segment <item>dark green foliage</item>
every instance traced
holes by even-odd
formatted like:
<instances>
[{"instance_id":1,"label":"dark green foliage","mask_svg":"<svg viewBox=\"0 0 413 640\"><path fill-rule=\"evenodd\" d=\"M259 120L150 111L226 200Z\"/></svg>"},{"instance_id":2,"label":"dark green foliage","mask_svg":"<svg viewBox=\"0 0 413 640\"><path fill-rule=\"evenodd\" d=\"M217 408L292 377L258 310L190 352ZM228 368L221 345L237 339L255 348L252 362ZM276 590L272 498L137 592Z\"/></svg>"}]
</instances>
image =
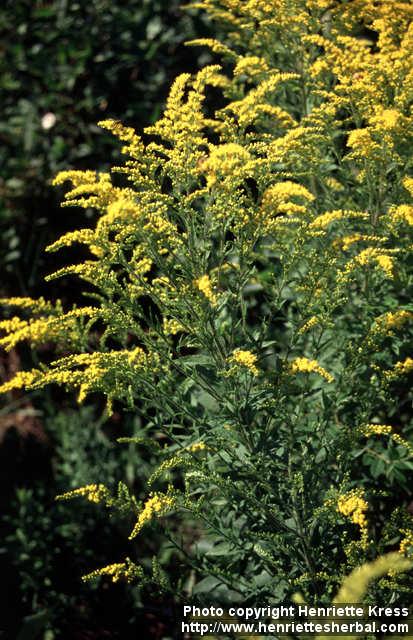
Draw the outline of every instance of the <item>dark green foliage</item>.
<instances>
[{"instance_id":1,"label":"dark green foliage","mask_svg":"<svg viewBox=\"0 0 413 640\"><path fill-rule=\"evenodd\" d=\"M207 32L202 19L181 9L179 0L98 0L91 2L68 0L4 0L0 9L0 295L42 292L44 274L54 268L53 258L45 265L42 251L49 241L66 228L73 228L82 218L60 209L59 196L49 183L58 170L69 166L81 169L113 163L120 154L117 145L95 125L100 118L109 116L126 121L138 129L157 119L173 77L182 70L192 71L200 65L199 54L184 47L184 41ZM116 436L133 436L132 419L102 427L92 411L85 409L79 415L69 411L70 403L46 419L50 406L46 394L37 394L31 406L16 398L3 408L0 426L1 531L0 556L2 579L0 606L0 629L10 629L10 638L37 638L84 637L124 637L134 623L144 629L135 588L126 585L110 586L97 595L94 585L81 585L80 576L95 568L131 551L125 545L127 528L120 536L117 525L91 506L80 503L73 514L72 504L54 502L56 494L89 482L122 480L139 492L140 479L146 468L147 452L125 444L115 446ZM27 417L28 430L25 436L18 423L21 408L36 417ZM15 353L0 362L2 376L13 368ZM78 301L78 291L70 286L64 288L63 297ZM140 549L150 569L154 548ZM109 601L117 611L113 622Z\"/></svg>"},{"instance_id":2,"label":"dark green foliage","mask_svg":"<svg viewBox=\"0 0 413 640\"><path fill-rule=\"evenodd\" d=\"M68 0L45 2L26 0L1 2L0 13L0 215L0 269L2 273L1 293L35 291L45 271L41 257L44 246L62 229L73 228L73 214L66 225L66 215L60 211L57 195L50 186L50 180L59 169L70 167L82 169L110 163L119 154L111 140L98 129L96 122L103 117L118 118L139 129L158 117L171 80L180 70L193 71L200 62L195 52L184 47L184 41L206 30L203 23L181 9L178 0L134 0L79 2Z\"/></svg>"}]
</instances>

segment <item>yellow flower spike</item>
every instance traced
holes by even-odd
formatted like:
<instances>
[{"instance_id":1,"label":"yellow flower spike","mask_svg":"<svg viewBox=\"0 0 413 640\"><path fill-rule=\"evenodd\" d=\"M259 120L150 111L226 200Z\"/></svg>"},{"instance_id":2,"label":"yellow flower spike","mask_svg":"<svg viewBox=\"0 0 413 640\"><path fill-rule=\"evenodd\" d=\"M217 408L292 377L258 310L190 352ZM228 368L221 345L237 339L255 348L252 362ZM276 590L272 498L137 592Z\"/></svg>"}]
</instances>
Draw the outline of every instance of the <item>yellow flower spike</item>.
<instances>
[{"instance_id":1,"label":"yellow flower spike","mask_svg":"<svg viewBox=\"0 0 413 640\"><path fill-rule=\"evenodd\" d=\"M344 220L349 219L368 219L369 215L368 213L349 210L335 210L321 214L314 219L310 224L310 228L317 228L324 229L328 227L332 222Z\"/></svg>"},{"instance_id":2,"label":"yellow flower spike","mask_svg":"<svg viewBox=\"0 0 413 640\"><path fill-rule=\"evenodd\" d=\"M250 153L243 147L236 143L228 143L212 147L208 158L201 165L200 170L207 175L207 182L208 186L213 186L219 177L224 178L230 178L232 183L234 179L242 179L247 176L245 169L247 163L252 160Z\"/></svg>"},{"instance_id":3,"label":"yellow flower spike","mask_svg":"<svg viewBox=\"0 0 413 640\"><path fill-rule=\"evenodd\" d=\"M269 67L265 59L257 56L244 56L239 58L233 72L235 77L242 75L245 75L252 78L264 74L269 71Z\"/></svg>"},{"instance_id":4,"label":"yellow flower spike","mask_svg":"<svg viewBox=\"0 0 413 640\"><path fill-rule=\"evenodd\" d=\"M359 526L361 533L362 546L366 548L368 541L368 534L366 513L368 509L368 504L364 497L364 491L361 489L354 489L338 497L337 505L337 511L346 517L350 518L351 522Z\"/></svg>"},{"instance_id":5,"label":"yellow flower spike","mask_svg":"<svg viewBox=\"0 0 413 640\"><path fill-rule=\"evenodd\" d=\"M405 188L410 194L413 198L413 178L411 177L405 177L403 180L403 185Z\"/></svg>"},{"instance_id":6,"label":"yellow flower spike","mask_svg":"<svg viewBox=\"0 0 413 640\"><path fill-rule=\"evenodd\" d=\"M397 362L394 368L394 371L396 375L404 375L410 373L413 369L413 358L409 357L408 357L403 361Z\"/></svg>"},{"instance_id":7,"label":"yellow flower spike","mask_svg":"<svg viewBox=\"0 0 413 640\"><path fill-rule=\"evenodd\" d=\"M269 232L272 231L277 223L276 214L285 213L289 215L301 214L302 215L307 212L307 205L295 203L292 199L297 198L304 201L311 202L315 199L312 193L302 185L287 180L271 186L265 191L262 197L260 215L263 225Z\"/></svg>"},{"instance_id":8,"label":"yellow flower spike","mask_svg":"<svg viewBox=\"0 0 413 640\"><path fill-rule=\"evenodd\" d=\"M138 159L144 152L144 146L140 137L138 136L133 128L124 126L123 124L116 120L107 119L98 122L98 126L109 131L120 140L127 143L127 145L123 147L122 152Z\"/></svg>"},{"instance_id":9,"label":"yellow flower spike","mask_svg":"<svg viewBox=\"0 0 413 640\"><path fill-rule=\"evenodd\" d=\"M96 182L97 172L93 170L82 171L80 170L65 170L58 173L52 181L52 185L56 186L61 185L66 181L70 181L74 187L78 187L85 184L92 184Z\"/></svg>"},{"instance_id":10,"label":"yellow flower spike","mask_svg":"<svg viewBox=\"0 0 413 640\"><path fill-rule=\"evenodd\" d=\"M362 251L347 263L344 274L348 274L356 268L360 266L368 266L375 262L389 279L394 279L395 261L394 256L389 253L396 254L398 249L386 250L373 247L368 247Z\"/></svg>"},{"instance_id":11,"label":"yellow flower spike","mask_svg":"<svg viewBox=\"0 0 413 640\"><path fill-rule=\"evenodd\" d=\"M377 115L370 118L370 124L376 125L378 129L391 130L403 129L402 122L400 122L404 120L404 116L396 109L383 109L379 108Z\"/></svg>"},{"instance_id":12,"label":"yellow flower spike","mask_svg":"<svg viewBox=\"0 0 413 640\"><path fill-rule=\"evenodd\" d=\"M252 375L256 376L259 374L259 370L256 364L257 360L257 356L250 351L246 350L236 349L229 358L229 362L232 362L239 366L244 368L248 370Z\"/></svg>"},{"instance_id":13,"label":"yellow flower spike","mask_svg":"<svg viewBox=\"0 0 413 640\"><path fill-rule=\"evenodd\" d=\"M180 322L174 319L163 318L163 330L166 335L175 335L180 332L184 331L184 328Z\"/></svg>"},{"instance_id":14,"label":"yellow flower spike","mask_svg":"<svg viewBox=\"0 0 413 640\"><path fill-rule=\"evenodd\" d=\"M25 321L14 318L0 323L0 330L4 331L8 334L0 339L0 346L4 347L7 352L16 346L19 342L28 341L32 346L53 340L60 339L64 340L71 331L76 328L76 318L97 317L100 309L92 307L82 307L84 308L75 309L65 314L57 315L53 315Z\"/></svg>"},{"instance_id":15,"label":"yellow flower spike","mask_svg":"<svg viewBox=\"0 0 413 640\"><path fill-rule=\"evenodd\" d=\"M68 247L76 243L92 245L96 240L95 232L90 229L81 229L69 232L60 237L58 240L46 247L46 252L53 252L63 247Z\"/></svg>"},{"instance_id":16,"label":"yellow flower spike","mask_svg":"<svg viewBox=\"0 0 413 640\"><path fill-rule=\"evenodd\" d=\"M305 357L296 357L290 364L290 370L292 374L301 373L309 373L313 372L318 374L326 379L330 383L334 381L334 377L327 371L322 367L319 364L316 360L312 360Z\"/></svg>"},{"instance_id":17,"label":"yellow flower spike","mask_svg":"<svg viewBox=\"0 0 413 640\"><path fill-rule=\"evenodd\" d=\"M392 279L394 276L394 260L391 256L384 254L378 254L375 259L377 263L381 268L384 272L388 278Z\"/></svg>"},{"instance_id":18,"label":"yellow flower spike","mask_svg":"<svg viewBox=\"0 0 413 640\"><path fill-rule=\"evenodd\" d=\"M376 559L372 562L364 564L353 570L351 574L344 579L338 592L333 601L334 604L347 604L351 603L362 602L370 583L374 580L384 575L388 574L391 570L397 573L403 572L412 568L412 563L404 559L396 552L392 552ZM323 636L317 636L320 640L326 638Z\"/></svg>"},{"instance_id":19,"label":"yellow flower spike","mask_svg":"<svg viewBox=\"0 0 413 640\"><path fill-rule=\"evenodd\" d=\"M143 573L142 568L136 565L128 558L126 558L125 562L119 563L114 563L93 571L86 575L82 576L82 581L89 581L102 576L108 576L114 584L123 578L128 582L140 577L142 577Z\"/></svg>"},{"instance_id":20,"label":"yellow flower spike","mask_svg":"<svg viewBox=\"0 0 413 640\"><path fill-rule=\"evenodd\" d=\"M371 332L374 334L380 333L385 335L387 334L391 335L393 329L399 329L406 323L413 320L413 312L404 309L400 309L393 312L388 312L382 315L377 318L374 324Z\"/></svg>"},{"instance_id":21,"label":"yellow flower spike","mask_svg":"<svg viewBox=\"0 0 413 640\"><path fill-rule=\"evenodd\" d=\"M41 377L41 372L36 370L30 371L21 371L17 372L15 376L10 380L0 385L0 393L6 393L14 390L23 389L30 390L33 386Z\"/></svg>"},{"instance_id":22,"label":"yellow flower spike","mask_svg":"<svg viewBox=\"0 0 413 640\"><path fill-rule=\"evenodd\" d=\"M207 274L202 276L195 281L195 285L200 292L204 295L206 299L210 302L211 306L215 307L218 303L218 299L216 295L213 290L212 283L210 278Z\"/></svg>"},{"instance_id":23,"label":"yellow flower spike","mask_svg":"<svg viewBox=\"0 0 413 640\"><path fill-rule=\"evenodd\" d=\"M335 240L332 246L340 248L343 251L347 251L354 244L361 241L368 242L385 242L387 238L382 238L384 237L362 234L357 233L351 235L342 237Z\"/></svg>"},{"instance_id":24,"label":"yellow flower spike","mask_svg":"<svg viewBox=\"0 0 413 640\"><path fill-rule=\"evenodd\" d=\"M306 321L298 331L299 334L304 334L315 326L319 324L320 320L317 316L313 316L308 320Z\"/></svg>"},{"instance_id":25,"label":"yellow flower spike","mask_svg":"<svg viewBox=\"0 0 413 640\"><path fill-rule=\"evenodd\" d=\"M368 436L369 435L373 434L380 435L386 434L387 435L392 433L392 427L389 425L382 425L376 424L372 423L374 424L369 424L362 427L361 429L363 434Z\"/></svg>"},{"instance_id":26,"label":"yellow flower spike","mask_svg":"<svg viewBox=\"0 0 413 640\"><path fill-rule=\"evenodd\" d=\"M101 484L91 484L56 496L56 500L69 500L78 497L85 497L89 501L97 504L106 501L110 496L109 492L105 485Z\"/></svg>"},{"instance_id":27,"label":"yellow flower spike","mask_svg":"<svg viewBox=\"0 0 413 640\"><path fill-rule=\"evenodd\" d=\"M397 222L404 222L411 226L413 225L413 206L411 205L402 204L396 207L391 207L389 210L389 215Z\"/></svg>"},{"instance_id":28,"label":"yellow flower spike","mask_svg":"<svg viewBox=\"0 0 413 640\"><path fill-rule=\"evenodd\" d=\"M200 441L192 444L185 448L190 452L195 452L204 450L208 448L204 442Z\"/></svg>"},{"instance_id":29,"label":"yellow flower spike","mask_svg":"<svg viewBox=\"0 0 413 640\"><path fill-rule=\"evenodd\" d=\"M210 48L212 52L218 54L233 58L237 58L237 54L228 47L222 43L218 40L211 38L199 38L185 42L186 46L205 46Z\"/></svg>"},{"instance_id":30,"label":"yellow flower spike","mask_svg":"<svg viewBox=\"0 0 413 640\"><path fill-rule=\"evenodd\" d=\"M367 437L371 435L388 435L391 440L398 444L402 446L407 450L409 454L413 456L413 444L409 442L405 439L399 434L394 432L392 426L388 425L382 425L373 423L373 424L364 425L360 429L361 433Z\"/></svg>"},{"instance_id":31,"label":"yellow flower spike","mask_svg":"<svg viewBox=\"0 0 413 640\"><path fill-rule=\"evenodd\" d=\"M164 515L174 507L176 503L176 498L169 494L154 493L145 503L144 507L138 517L138 519L129 537L130 540L137 536L145 524L157 517Z\"/></svg>"},{"instance_id":32,"label":"yellow flower spike","mask_svg":"<svg viewBox=\"0 0 413 640\"><path fill-rule=\"evenodd\" d=\"M35 299L28 297L11 297L9 298L0 298L0 305L2 306L15 307L21 310L29 311L36 314L45 313L52 313L61 312L62 308L60 300L59 300L54 304L46 300L42 297Z\"/></svg>"},{"instance_id":33,"label":"yellow flower spike","mask_svg":"<svg viewBox=\"0 0 413 640\"><path fill-rule=\"evenodd\" d=\"M403 555L408 555L412 550L413 552L413 531L409 530L403 530L400 532L404 534L404 538L400 541L399 552L399 553Z\"/></svg>"}]
</instances>

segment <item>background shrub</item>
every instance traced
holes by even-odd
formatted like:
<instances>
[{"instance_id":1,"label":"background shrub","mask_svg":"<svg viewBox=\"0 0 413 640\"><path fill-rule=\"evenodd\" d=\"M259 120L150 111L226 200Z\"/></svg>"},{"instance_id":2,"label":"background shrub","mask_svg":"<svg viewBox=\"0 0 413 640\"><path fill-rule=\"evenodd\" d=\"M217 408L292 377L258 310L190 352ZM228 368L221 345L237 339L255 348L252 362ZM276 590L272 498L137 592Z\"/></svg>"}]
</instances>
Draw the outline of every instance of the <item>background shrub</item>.
<instances>
[{"instance_id":1,"label":"background shrub","mask_svg":"<svg viewBox=\"0 0 413 640\"><path fill-rule=\"evenodd\" d=\"M129 122L139 129L159 116L172 78L181 70L195 70L205 55L188 49L182 44L189 38L207 33L205 21L194 13L181 11L178 0L99 0L95 2L7 0L0 5L0 295L44 293L43 275L60 264L54 257L45 257L43 248L62 231L82 223L85 215L61 210L58 193L50 185L51 178L65 166L82 169L116 162L119 158L118 146L95 125L106 114ZM81 507L73 521L70 505L54 502L55 494L91 480L126 481L130 487L139 486L145 465L139 449L132 454L127 444L115 449L113 442L120 435L132 435L136 426L132 419L116 416L108 425L101 422L99 406L73 414L74 399L48 393L15 396L4 404L0 416L0 500L2 515L0 560L2 568L1 629L9 629L10 637L40 638L69 637L124 637L134 623L146 629L139 607L139 596L129 587L106 591L106 596L96 598L93 589L79 584L79 576L98 562L110 562L114 548L125 543L116 525ZM1 373L4 378L22 362L32 362L29 352L14 350L0 358ZM81 300L77 287L68 282L57 294L73 302ZM91 556L84 552L92 539L100 540ZM162 632L162 623L151 623L154 638ZM152 602L157 619L162 619L162 606ZM116 616L106 604L109 600L116 602ZM139 551L150 558L150 547Z\"/></svg>"}]
</instances>

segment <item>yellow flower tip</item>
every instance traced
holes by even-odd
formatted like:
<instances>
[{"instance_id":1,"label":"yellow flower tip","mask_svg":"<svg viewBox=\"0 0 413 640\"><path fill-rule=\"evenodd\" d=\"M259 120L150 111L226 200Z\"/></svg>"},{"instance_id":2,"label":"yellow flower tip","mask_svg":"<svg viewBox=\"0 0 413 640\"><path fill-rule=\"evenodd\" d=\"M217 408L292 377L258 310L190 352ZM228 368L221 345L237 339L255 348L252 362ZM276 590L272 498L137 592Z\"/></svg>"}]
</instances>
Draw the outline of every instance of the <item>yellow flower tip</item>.
<instances>
[{"instance_id":1,"label":"yellow flower tip","mask_svg":"<svg viewBox=\"0 0 413 640\"><path fill-rule=\"evenodd\" d=\"M413 531L405 530L402 531L405 537L400 541L399 552L400 554L405 555L409 555L413 550Z\"/></svg>"},{"instance_id":2,"label":"yellow flower tip","mask_svg":"<svg viewBox=\"0 0 413 640\"><path fill-rule=\"evenodd\" d=\"M32 388L41 375L40 372L34 370L30 372L22 371L18 372L12 379L0 385L0 393L6 393L15 390L20 389L24 389L28 390Z\"/></svg>"},{"instance_id":3,"label":"yellow flower tip","mask_svg":"<svg viewBox=\"0 0 413 640\"><path fill-rule=\"evenodd\" d=\"M326 379L330 383L334 381L334 377L327 371L322 367L319 364L316 360L312 360L305 357L297 357L291 362L290 366L290 370L292 374L301 373L309 373L313 372L318 374Z\"/></svg>"},{"instance_id":4,"label":"yellow flower tip","mask_svg":"<svg viewBox=\"0 0 413 640\"><path fill-rule=\"evenodd\" d=\"M402 375L410 373L413 369L413 360L411 357L407 357L404 361L397 362L394 368L394 372L397 374L401 374Z\"/></svg>"},{"instance_id":5,"label":"yellow flower tip","mask_svg":"<svg viewBox=\"0 0 413 640\"><path fill-rule=\"evenodd\" d=\"M413 177L405 177L402 182L406 190L413 196Z\"/></svg>"},{"instance_id":6,"label":"yellow flower tip","mask_svg":"<svg viewBox=\"0 0 413 640\"><path fill-rule=\"evenodd\" d=\"M82 581L89 581L102 576L108 576L114 584L121 579L126 579L127 582L130 582L141 574L140 568L137 566L127 558L125 562L119 563L114 563L93 571L90 573L82 576Z\"/></svg>"},{"instance_id":7,"label":"yellow flower tip","mask_svg":"<svg viewBox=\"0 0 413 640\"><path fill-rule=\"evenodd\" d=\"M354 489L344 494L339 496L337 503L337 511L341 514L348 518L355 524L359 526L362 537L362 543L365 548L368 543L368 534L366 513L368 509L368 504L364 497L364 491L361 489Z\"/></svg>"},{"instance_id":8,"label":"yellow flower tip","mask_svg":"<svg viewBox=\"0 0 413 640\"><path fill-rule=\"evenodd\" d=\"M396 222L404 222L413 227L413 206L404 204L395 207L390 207L389 213Z\"/></svg>"},{"instance_id":9,"label":"yellow flower tip","mask_svg":"<svg viewBox=\"0 0 413 640\"><path fill-rule=\"evenodd\" d=\"M190 452L194 452L201 451L207 449L207 446L201 440L200 442L194 443L188 446L187 450Z\"/></svg>"},{"instance_id":10,"label":"yellow flower tip","mask_svg":"<svg viewBox=\"0 0 413 640\"><path fill-rule=\"evenodd\" d=\"M154 493L145 503L144 507L140 514L136 523L129 537L130 540L137 536L145 524L152 520L155 517L159 517L166 514L169 510L173 508L177 500L171 495L158 493Z\"/></svg>"},{"instance_id":11,"label":"yellow flower tip","mask_svg":"<svg viewBox=\"0 0 413 640\"><path fill-rule=\"evenodd\" d=\"M97 504L102 502L106 500L109 496L109 492L105 485L101 484L91 484L56 496L55 500L69 500L78 497L85 497L89 501Z\"/></svg>"},{"instance_id":12,"label":"yellow flower tip","mask_svg":"<svg viewBox=\"0 0 413 640\"><path fill-rule=\"evenodd\" d=\"M372 329L372 333L385 333L391 333L393 329L399 329L407 322L413 319L413 313L410 311L402 309L392 312L388 312L378 317L375 322Z\"/></svg>"},{"instance_id":13,"label":"yellow flower tip","mask_svg":"<svg viewBox=\"0 0 413 640\"><path fill-rule=\"evenodd\" d=\"M373 262L375 262L390 280L394 277L394 258L380 248L368 247L360 252L347 266L347 271L351 270L355 266L367 266Z\"/></svg>"},{"instance_id":14,"label":"yellow flower tip","mask_svg":"<svg viewBox=\"0 0 413 640\"><path fill-rule=\"evenodd\" d=\"M208 183L210 186L215 183L217 176L234 178L240 175L244 175L245 166L252 158L248 150L236 143L227 143L212 148L209 156L202 164L200 168L202 171L208 174Z\"/></svg>"},{"instance_id":15,"label":"yellow flower tip","mask_svg":"<svg viewBox=\"0 0 413 640\"><path fill-rule=\"evenodd\" d=\"M369 424L362 427L362 432L366 435L382 435L387 434L387 435L392 433L393 429L390 425L385 425L377 424L371 423L373 424Z\"/></svg>"},{"instance_id":16,"label":"yellow flower tip","mask_svg":"<svg viewBox=\"0 0 413 640\"><path fill-rule=\"evenodd\" d=\"M256 364L257 360L257 356L250 351L246 350L236 349L232 354L229 359L229 361L234 363L239 366L246 368L252 375L256 376L259 374L259 370Z\"/></svg>"},{"instance_id":17,"label":"yellow flower tip","mask_svg":"<svg viewBox=\"0 0 413 640\"><path fill-rule=\"evenodd\" d=\"M253 77L258 76L269 71L269 67L265 59L257 56L244 56L239 58L237 63L234 69L234 77L245 75L249 77Z\"/></svg>"},{"instance_id":18,"label":"yellow flower tip","mask_svg":"<svg viewBox=\"0 0 413 640\"><path fill-rule=\"evenodd\" d=\"M300 334L304 334L318 324L319 324L319 318L316 316L312 316L309 320L302 325L298 332Z\"/></svg>"},{"instance_id":19,"label":"yellow flower tip","mask_svg":"<svg viewBox=\"0 0 413 640\"><path fill-rule=\"evenodd\" d=\"M175 335L180 332L181 332L185 329L184 328L180 322L174 319L163 318L163 330L165 334L170 335Z\"/></svg>"},{"instance_id":20,"label":"yellow flower tip","mask_svg":"<svg viewBox=\"0 0 413 640\"><path fill-rule=\"evenodd\" d=\"M218 299L216 295L213 290L211 279L208 275L203 275L195 281L195 285L199 291L203 294L213 307L217 305Z\"/></svg>"}]
</instances>

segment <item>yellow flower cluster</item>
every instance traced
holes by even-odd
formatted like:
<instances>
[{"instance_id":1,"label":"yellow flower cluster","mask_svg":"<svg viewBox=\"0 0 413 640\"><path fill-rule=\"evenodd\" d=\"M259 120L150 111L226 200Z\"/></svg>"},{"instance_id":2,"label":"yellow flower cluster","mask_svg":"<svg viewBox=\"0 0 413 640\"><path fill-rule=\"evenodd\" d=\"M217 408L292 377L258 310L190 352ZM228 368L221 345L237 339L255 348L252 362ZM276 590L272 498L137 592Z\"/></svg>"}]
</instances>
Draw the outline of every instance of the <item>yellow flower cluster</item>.
<instances>
[{"instance_id":1,"label":"yellow flower cluster","mask_svg":"<svg viewBox=\"0 0 413 640\"><path fill-rule=\"evenodd\" d=\"M402 375L410 373L413 369L413 358L409 357L408 357L403 361L397 362L394 368L395 373L398 374Z\"/></svg>"},{"instance_id":2,"label":"yellow flower cluster","mask_svg":"<svg viewBox=\"0 0 413 640\"><path fill-rule=\"evenodd\" d=\"M389 250L384 250L373 247L369 247L363 250L350 261L346 264L345 274L349 273L358 266L368 266L372 263L376 263L384 273L388 279L394 279L394 257L389 254ZM391 250L394 252L397 250Z\"/></svg>"},{"instance_id":3,"label":"yellow flower cluster","mask_svg":"<svg viewBox=\"0 0 413 640\"><path fill-rule=\"evenodd\" d=\"M257 356L250 351L246 350L236 349L232 354L229 359L229 361L234 363L239 366L247 369L252 375L256 376L259 374L259 370L256 364L257 360Z\"/></svg>"},{"instance_id":4,"label":"yellow flower cluster","mask_svg":"<svg viewBox=\"0 0 413 640\"><path fill-rule=\"evenodd\" d=\"M238 58L237 62L234 69L234 77L244 75L250 78L260 77L262 74L266 74L269 70L269 66L264 58L261 58L257 56L243 56Z\"/></svg>"},{"instance_id":5,"label":"yellow flower cluster","mask_svg":"<svg viewBox=\"0 0 413 640\"><path fill-rule=\"evenodd\" d=\"M403 360L396 363L393 368L384 372L384 376L387 381L391 382L395 380L399 377L404 375L408 375L409 373L413 371L413 358L408 357Z\"/></svg>"},{"instance_id":6,"label":"yellow flower cluster","mask_svg":"<svg viewBox=\"0 0 413 640\"><path fill-rule=\"evenodd\" d=\"M364 497L364 491L361 489L354 489L344 494L339 496L337 503L337 511L344 516L349 517L352 522L360 527L362 542L363 546L366 546L368 539L368 528L366 513L368 509L368 504Z\"/></svg>"},{"instance_id":7,"label":"yellow flower cluster","mask_svg":"<svg viewBox=\"0 0 413 640\"><path fill-rule=\"evenodd\" d=\"M389 209L389 213L396 222L406 222L408 225L413 226L413 206L411 205L402 204L402 205L392 207Z\"/></svg>"},{"instance_id":8,"label":"yellow flower cluster","mask_svg":"<svg viewBox=\"0 0 413 640\"><path fill-rule=\"evenodd\" d=\"M205 443L201 441L199 442L197 442L190 445L186 448L189 452L194 452L201 451L207 449L207 447Z\"/></svg>"},{"instance_id":9,"label":"yellow flower cluster","mask_svg":"<svg viewBox=\"0 0 413 640\"><path fill-rule=\"evenodd\" d=\"M187 446L182 449L176 454L168 458L161 463L151 475L148 481L148 485L150 486L160 477L165 473L177 467L190 466L193 461L191 456L187 455L191 453L195 453L209 449L204 442L200 441Z\"/></svg>"},{"instance_id":10,"label":"yellow flower cluster","mask_svg":"<svg viewBox=\"0 0 413 640\"><path fill-rule=\"evenodd\" d=\"M322 367L319 364L316 360L312 360L305 357L296 357L290 364L290 370L292 374L301 373L316 373L323 377L330 383L334 381L334 377L326 370Z\"/></svg>"},{"instance_id":11,"label":"yellow flower cluster","mask_svg":"<svg viewBox=\"0 0 413 640\"><path fill-rule=\"evenodd\" d=\"M52 313L57 311L61 312L61 306L59 301L54 305L43 298L33 299L29 297L11 297L9 298L4 298L0 299L0 305L5 306L18 308L22 310L33 312L37 314L46 313Z\"/></svg>"},{"instance_id":12,"label":"yellow flower cluster","mask_svg":"<svg viewBox=\"0 0 413 640\"><path fill-rule=\"evenodd\" d=\"M293 73L280 73L276 71L271 73L254 88L247 93L243 99L231 102L225 107L224 111L231 114L234 114L240 127L244 128L260 120L267 118L271 118L278 126L282 131L295 125L296 123L289 113L279 106L271 104L267 97L278 90L279 85L298 78L299 76Z\"/></svg>"},{"instance_id":13,"label":"yellow flower cluster","mask_svg":"<svg viewBox=\"0 0 413 640\"><path fill-rule=\"evenodd\" d=\"M310 223L310 227L313 228L325 229L332 223L336 221L341 221L347 219L365 219L369 218L367 213L349 210L334 210L319 215Z\"/></svg>"},{"instance_id":14,"label":"yellow flower cluster","mask_svg":"<svg viewBox=\"0 0 413 640\"><path fill-rule=\"evenodd\" d=\"M159 361L156 354L148 354L139 347L129 350L123 350L102 352L86 353L63 357L50 363L49 368L45 371L34 369L29 372L19 371L11 380L0 385L0 393L4 393L12 390L25 388L27 390L43 387L49 384L65 385L70 389L79 389L78 401L82 402L89 393L96 391L104 392L108 399L108 412L110 413L112 409L111 403L114 397L122 397L126 395L132 383L135 382L140 372L150 372L153 376L158 370Z\"/></svg>"},{"instance_id":15,"label":"yellow flower cluster","mask_svg":"<svg viewBox=\"0 0 413 640\"><path fill-rule=\"evenodd\" d=\"M388 312L378 317L376 320L372 330L373 333L384 333L386 334L391 333L391 329L399 329L407 322L413 319L413 312L404 309L400 309L393 312Z\"/></svg>"},{"instance_id":16,"label":"yellow flower cluster","mask_svg":"<svg viewBox=\"0 0 413 640\"><path fill-rule=\"evenodd\" d=\"M180 322L174 319L163 318L163 329L166 335L175 335L180 332L181 332L185 329L184 328Z\"/></svg>"},{"instance_id":17,"label":"yellow flower cluster","mask_svg":"<svg viewBox=\"0 0 413 640\"><path fill-rule=\"evenodd\" d=\"M259 215L260 220L266 232L270 233L277 228L277 223L276 216L281 214L294 215L303 215L307 213L307 204L301 204L300 200L309 203L314 200L314 195L304 186L294 182L287 180L278 183L267 188L263 194L261 204ZM298 199L298 203L294 201Z\"/></svg>"},{"instance_id":18,"label":"yellow flower cluster","mask_svg":"<svg viewBox=\"0 0 413 640\"><path fill-rule=\"evenodd\" d=\"M351 235L345 236L338 239L333 242L333 247L339 247L341 250L346 251L354 244L358 242L371 242L375 243L380 242L384 242L385 238L378 236L357 233Z\"/></svg>"},{"instance_id":19,"label":"yellow flower cluster","mask_svg":"<svg viewBox=\"0 0 413 640\"><path fill-rule=\"evenodd\" d=\"M201 165L202 172L206 173L208 186L214 185L219 178L228 179L228 188L239 180L242 181L248 174L248 164L252 159L250 153L243 147L236 143L228 143L212 147L208 157Z\"/></svg>"},{"instance_id":20,"label":"yellow flower cluster","mask_svg":"<svg viewBox=\"0 0 413 640\"><path fill-rule=\"evenodd\" d=\"M145 503L144 507L138 517L138 519L128 539L132 539L137 536L145 524L152 520L153 518L162 516L172 509L176 503L175 497L169 494L154 493Z\"/></svg>"},{"instance_id":21,"label":"yellow flower cluster","mask_svg":"<svg viewBox=\"0 0 413 640\"><path fill-rule=\"evenodd\" d=\"M75 336L77 327L77 319L98 317L99 313L99 309L94 307L83 307L78 309L74 309L66 314L58 313L44 317L37 318L33 318L27 321L15 317L9 320L0 321L0 331L4 331L8 334L0 339L0 345L9 351L22 341L27 341L32 345L36 345L41 344L47 341L61 340L63 342L66 338L68 342ZM5 302L10 305L13 299L9 299Z\"/></svg>"},{"instance_id":22,"label":"yellow flower cluster","mask_svg":"<svg viewBox=\"0 0 413 640\"><path fill-rule=\"evenodd\" d=\"M319 324L320 320L317 316L313 316L303 324L299 330L299 334L304 334L315 326Z\"/></svg>"},{"instance_id":23,"label":"yellow flower cluster","mask_svg":"<svg viewBox=\"0 0 413 640\"><path fill-rule=\"evenodd\" d=\"M389 435L391 439L398 444L402 446L408 451L410 455L413 455L413 444L404 439L400 434L394 433L393 429L390 425L368 424L361 428L362 433L367 436L372 435Z\"/></svg>"},{"instance_id":24,"label":"yellow flower cluster","mask_svg":"<svg viewBox=\"0 0 413 640\"><path fill-rule=\"evenodd\" d=\"M206 274L199 278L195 281L195 285L200 292L204 295L206 299L210 302L211 306L215 307L218 302L218 296L214 293L212 283L210 277Z\"/></svg>"},{"instance_id":25,"label":"yellow flower cluster","mask_svg":"<svg viewBox=\"0 0 413 640\"><path fill-rule=\"evenodd\" d=\"M109 492L105 485L101 484L91 484L65 493L60 495L56 496L56 500L67 500L78 497L85 497L89 501L94 503L98 503L105 502L109 497Z\"/></svg>"},{"instance_id":26,"label":"yellow flower cluster","mask_svg":"<svg viewBox=\"0 0 413 640\"><path fill-rule=\"evenodd\" d=\"M369 435L373 434L380 435L387 434L387 435L392 433L392 427L389 425L381 425L372 423L362 427L362 431L365 435Z\"/></svg>"},{"instance_id":27,"label":"yellow flower cluster","mask_svg":"<svg viewBox=\"0 0 413 640\"><path fill-rule=\"evenodd\" d=\"M412 549L413 551L413 531L409 530L403 530L402 533L404 534L404 538L400 541L399 552L400 554L407 555Z\"/></svg>"},{"instance_id":28,"label":"yellow flower cluster","mask_svg":"<svg viewBox=\"0 0 413 640\"><path fill-rule=\"evenodd\" d=\"M103 576L108 576L114 584L122 578L129 582L137 578L142 577L142 569L136 565L127 558L126 558L125 562L119 563L114 563L93 571L81 577L83 581L88 581Z\"/></svg>"}]
</instances>

